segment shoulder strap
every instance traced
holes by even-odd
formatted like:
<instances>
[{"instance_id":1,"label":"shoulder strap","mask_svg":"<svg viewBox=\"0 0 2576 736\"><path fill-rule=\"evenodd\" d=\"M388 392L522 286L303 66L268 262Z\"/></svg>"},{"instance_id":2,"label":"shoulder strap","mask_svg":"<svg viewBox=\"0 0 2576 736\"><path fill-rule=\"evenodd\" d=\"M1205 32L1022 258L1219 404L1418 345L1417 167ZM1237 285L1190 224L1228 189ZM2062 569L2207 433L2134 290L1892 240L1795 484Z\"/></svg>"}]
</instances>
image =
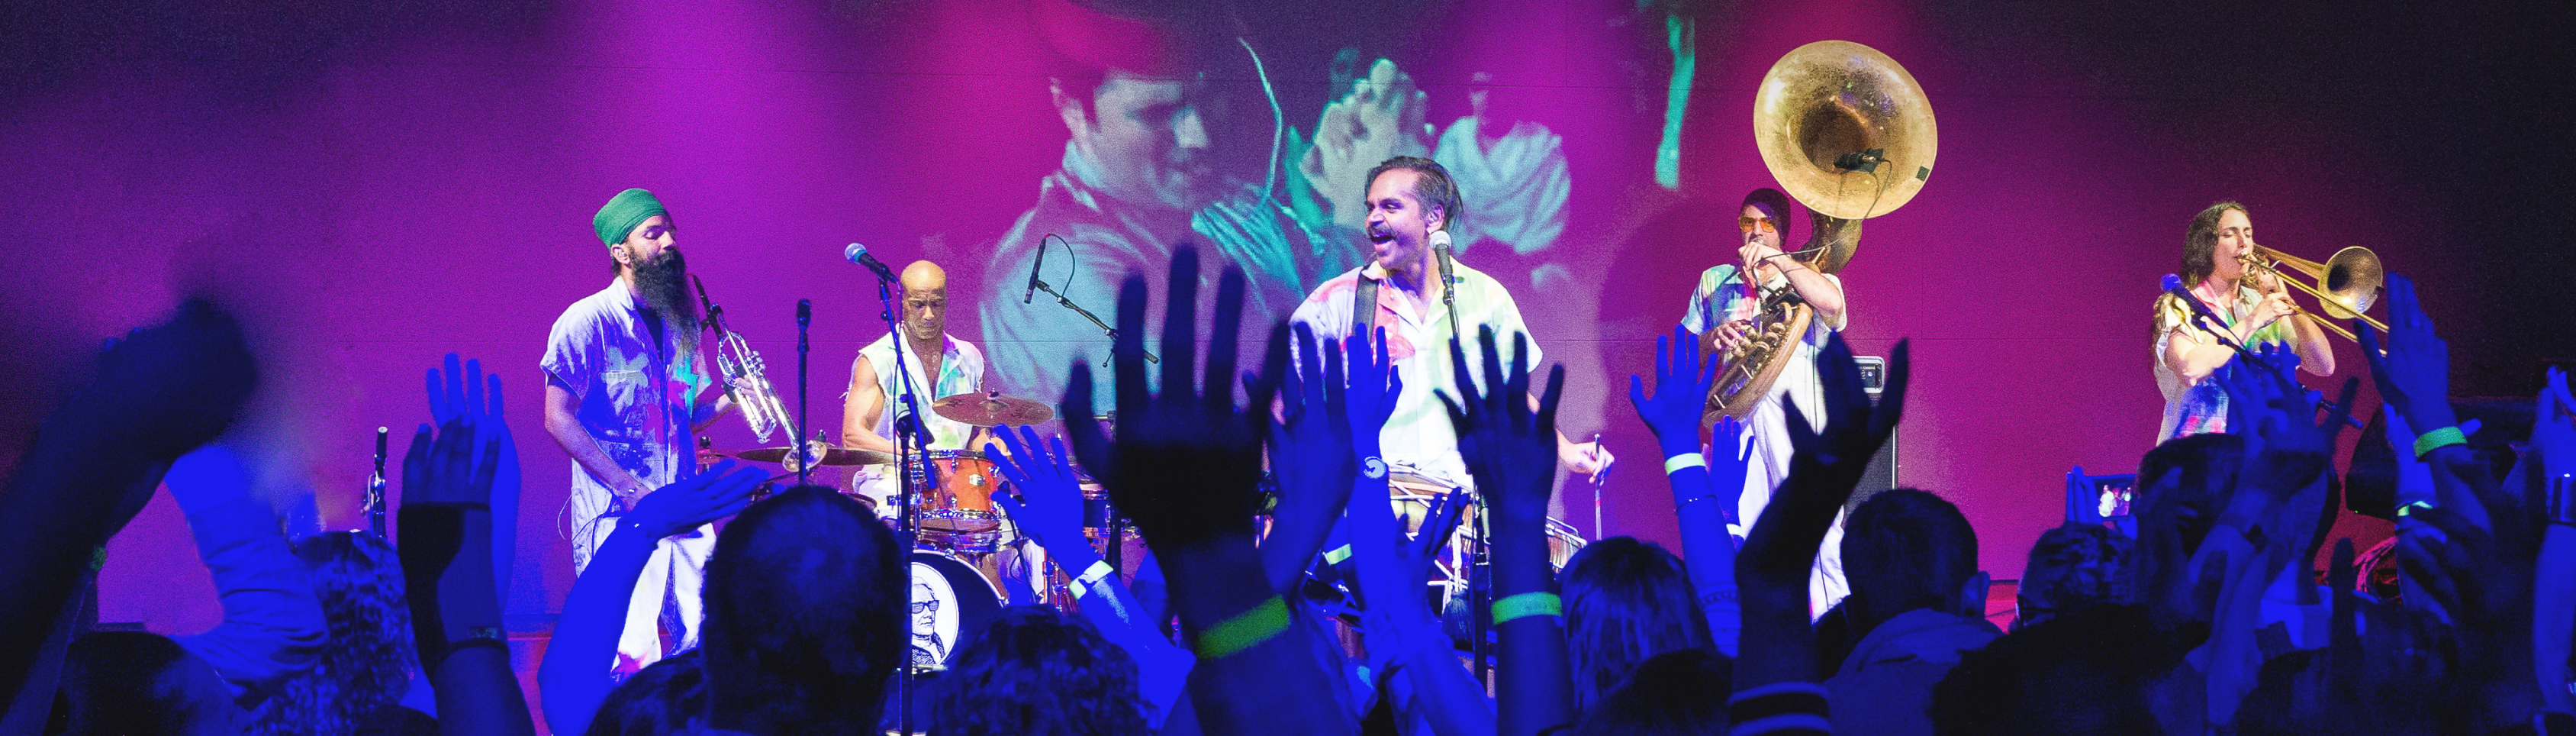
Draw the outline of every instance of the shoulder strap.
<instances>
[{"instance_id":1,"label":"shoulder strap","mask_svg":"<svg viewBox=\"0 0 2576 736\"><path fill-rule=\"evenodd\" d=\"M1360 336L1366 339L1375 339L1366 337L1373 334L1379 283L1361 274L1356 274L1353 311L1350 336Z\"/></svg>"}]
</instances>

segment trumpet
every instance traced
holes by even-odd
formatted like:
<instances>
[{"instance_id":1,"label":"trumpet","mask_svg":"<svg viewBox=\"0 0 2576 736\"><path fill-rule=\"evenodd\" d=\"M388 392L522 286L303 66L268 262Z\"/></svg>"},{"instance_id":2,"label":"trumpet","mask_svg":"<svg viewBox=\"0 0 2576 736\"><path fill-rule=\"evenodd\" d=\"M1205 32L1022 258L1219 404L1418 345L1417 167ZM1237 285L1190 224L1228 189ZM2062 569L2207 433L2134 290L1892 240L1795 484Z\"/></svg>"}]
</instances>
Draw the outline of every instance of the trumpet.
<instances>
[{"instance_id":1,"label":"trumpet","mask_svg":"<svg viewBox=\"0 0 2576 736\"><path fill-rule=\"evenodd\" d=\"M2384 323L2364 313L2376 300L2385 280L2384 267L2375 253L2364 247L2352 246L2336 252L2324 263L2298 258L2254 243L2240 259L2245 265L2249 277L2259 273L2270 273L2283 283L2308 294L2317 301L2321 310L2336 319L2359 319L2384 333L2388 329ZM2297 313L2312 318L2320 325L2348 339L2358 339L2350 330L2305 309L2299 309ZM2283 268L2299 271L2317 282L2313 285L2291 278L2279 271Z\"/></svg>"},{"instance_id":2,"label":"trumpet","mask_svg":"<svg viewBox=\"0 0 2576 736\"><path fill-rule=\"evenodd\" d=\"M739 334L729 329L723 320L721 309L708 298L702 283L693 274L691 278L704 308L706 326L718 333L717 362L727 393L739 407L755 435L764 443L779 427L797 427L765 375L765 365L760 357Z\"/></svg>"}]
</instances>

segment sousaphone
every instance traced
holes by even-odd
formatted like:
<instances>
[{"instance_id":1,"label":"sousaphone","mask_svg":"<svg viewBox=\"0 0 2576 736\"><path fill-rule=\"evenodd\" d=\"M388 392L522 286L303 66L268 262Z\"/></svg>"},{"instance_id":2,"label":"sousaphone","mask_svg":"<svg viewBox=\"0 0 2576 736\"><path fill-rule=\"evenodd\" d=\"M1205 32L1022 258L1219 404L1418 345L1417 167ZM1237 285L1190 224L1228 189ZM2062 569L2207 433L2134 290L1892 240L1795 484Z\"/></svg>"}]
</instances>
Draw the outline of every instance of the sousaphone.
<instances>
[{"instance_id":1,"label":"sousaphone","mask_svg":"<svg viewBox=\"0 0 2576 736\"><path fill-rule=\"evenodd\" d=\"M1752 119L1757 146L1768 168L1784 192L1808 209L1811 235L1790 257L1824 274L1839 272L1853 256L1863 220L1893 211L1911 200L1928 180L1937 151L1937 130L1931 105L1918 83L1902 66L1874 48L1847 41L1820 41L1799 47L1778 60L1759 84ZM1752 336L1726 355L1717 384L1712 389L1704 422L1749 413L1782 372L1812 320L1814 311L1787 288L1763 292ZM1714 327L1702 340L1704 350L1714 346Z\"/></svg>"}]
</instances>

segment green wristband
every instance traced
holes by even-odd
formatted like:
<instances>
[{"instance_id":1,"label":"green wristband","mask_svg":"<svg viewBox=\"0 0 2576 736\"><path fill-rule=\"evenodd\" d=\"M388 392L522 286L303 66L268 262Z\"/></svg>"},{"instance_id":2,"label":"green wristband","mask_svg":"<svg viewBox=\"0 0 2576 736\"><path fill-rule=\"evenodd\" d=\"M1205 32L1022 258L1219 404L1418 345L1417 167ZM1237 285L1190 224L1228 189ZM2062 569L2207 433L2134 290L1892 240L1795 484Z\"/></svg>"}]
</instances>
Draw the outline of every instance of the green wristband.
<instances>
[{"instance_id":1,"label":"green wristband","mask_svg":"<svg viewBox=\"0 0 2576 736\"><path fill-rule=\"evenodd\" d=\"M1542 592L1534 592L1507 596L1492 603L1492 619L1495 626L1519 619L1540 616L1562 617L1562 604L1558 595Z\"/></svg>"},{"instance_id":2,"label":"green wristband","mask_svg":"<svg viewBox=\"0 0 2576 736\"><path fill-rule=\"evenodd\" d=\"M2445 446L2467 444L2465 436L2459 428L2454 426L2436 429L2419 434L2414 443L2415 455L2420 459L2431 452Z\"/></svg>"},{"instance_id":3,"label":"green wristband","mask_svg":"<svg viewBox=\"0 0 2576 736\"><path fill-rule=\"evenodd\" d=\"M1288 612L1283 600L1275 595L1261 604L1221 621L1198 634L1193 641L1192 651L1203 659L1221 659L1244 651L1276 637L1289 626Z\"/></svg>"}]
</instances>

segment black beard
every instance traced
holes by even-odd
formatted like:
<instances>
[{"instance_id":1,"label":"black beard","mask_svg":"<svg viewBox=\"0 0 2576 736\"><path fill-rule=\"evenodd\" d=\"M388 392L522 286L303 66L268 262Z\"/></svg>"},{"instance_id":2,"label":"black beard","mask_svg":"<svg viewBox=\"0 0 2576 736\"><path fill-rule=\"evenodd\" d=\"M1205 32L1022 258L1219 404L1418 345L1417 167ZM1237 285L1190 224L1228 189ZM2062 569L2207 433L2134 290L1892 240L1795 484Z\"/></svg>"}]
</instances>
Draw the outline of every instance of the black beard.
<instances>
[{"instance_id":1,"label":"black beard","mask_svg":"<svg viewBox=\"0 0 2576 736\"><path fill-rule=\"evenodd\" d=\"M675 340L684 355L695 351L701 321L694 304L689 298L684 258L676 248L665 248L659 257L634 261L633 276L637 291L648 309L667 320L666 328L675 330Z\"/></svg>"}]
</instances>

